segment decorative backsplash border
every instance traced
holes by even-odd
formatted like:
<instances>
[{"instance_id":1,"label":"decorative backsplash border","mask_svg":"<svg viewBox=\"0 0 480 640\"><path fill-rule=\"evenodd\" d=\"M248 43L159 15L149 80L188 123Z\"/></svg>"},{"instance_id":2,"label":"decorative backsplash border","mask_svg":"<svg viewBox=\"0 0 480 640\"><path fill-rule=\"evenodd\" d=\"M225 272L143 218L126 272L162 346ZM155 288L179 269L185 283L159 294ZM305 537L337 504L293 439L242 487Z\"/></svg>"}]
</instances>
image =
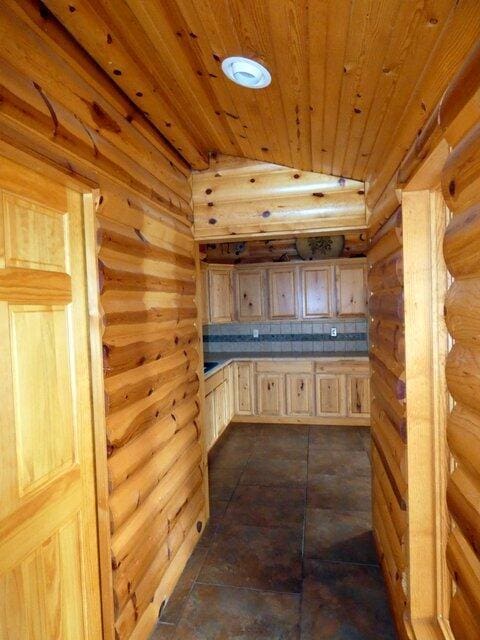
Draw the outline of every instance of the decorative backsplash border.
<instances>
[{"instance_id":1,"label":"decorative backsplash border","mask_svg":"<svg viewBox=\"0 0 480 640\"><path fill-rule=\"evenodd\" d=\"M282 352L292 352L353 351L366 352L368 347L367 320L347 320L343 319L331 319L327 322L320 321L316 322L300 321L268 323L233 323L214 325L208 325L204 327L204 348L207 353L254 351L265 353L269 351ZM337 327L337 337L331 337L330 331L332 327ZM258 337L254 337L254 331L258 331Z\"/></svg>"}]
</instances>

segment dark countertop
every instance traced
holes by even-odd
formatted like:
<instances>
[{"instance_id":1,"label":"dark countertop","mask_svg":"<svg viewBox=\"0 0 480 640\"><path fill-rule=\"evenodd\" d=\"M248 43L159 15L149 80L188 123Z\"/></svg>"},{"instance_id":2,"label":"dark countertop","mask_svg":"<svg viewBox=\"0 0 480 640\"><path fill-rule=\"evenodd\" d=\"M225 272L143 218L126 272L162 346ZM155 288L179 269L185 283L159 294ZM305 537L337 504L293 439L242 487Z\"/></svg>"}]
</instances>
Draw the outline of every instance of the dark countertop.
<instances>
[{"instance_id":1,"label":"dark countertop","mask_svg":"<svg viewBox=\"0 0 480 640\"><path fill-rule=\"evenodd\" d=\"M299 360L297 359L319 360L327 358L343 359L346 358L368 358L368 352L360 351L312 352L244 352L234 353L230 352L226 353L217 353L209 354L204 357L205 362L214 362L219 363L205 374L206 378L234 360L261 360L280 359L285 360L292 359Z\"/></svg>"}]
</instances>

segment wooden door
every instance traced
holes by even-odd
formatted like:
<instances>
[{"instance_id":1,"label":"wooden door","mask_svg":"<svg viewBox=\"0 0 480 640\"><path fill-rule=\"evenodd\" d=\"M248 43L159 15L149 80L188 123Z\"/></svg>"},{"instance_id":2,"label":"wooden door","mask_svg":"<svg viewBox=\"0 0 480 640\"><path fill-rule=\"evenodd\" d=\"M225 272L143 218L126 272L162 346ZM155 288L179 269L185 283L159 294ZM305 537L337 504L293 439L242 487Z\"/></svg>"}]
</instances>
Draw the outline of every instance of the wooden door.
<instances>
[{"instance_id":1,"label":"wooden door","mask_svg":"<svg viewBox=\"0 0 480 640\"><path fill-rule=\"evenodd\" d=\"M1 434L0 501L0 636L3 640L85 639L99 640L101 629L93 455L93 432L88 334L82 196L33 172L2 159L0 163L0 308L1 351L0 360L1 396L0 427Z\"/></svg>"},{"instance_id":2,"label":"wooden door","mask_svg":"<svg viewBox=\"0 0 480 640\"><path fill-rule=\"evenodd\" d=\"M235 400L234 377L234 365L232 362L227 369L228 393L227 400L228 412L227 416L228 418L227 423L231 423L230 422L235 414Z\"/></svg>"},{"instance_id":3,"label":"wooden door","mask_svg":"<svg viewBox=\"0 0 480 640\"><path fill-rule=\"evenodd\" d=\"M263 302L265 294L263 283L263 270L259 269L241 270L235 272L237 319L240 321L261 321L264 317L264 306Z\"/></svg>"},{"instance_id":4,"label":"wooden door","mask_svg":"<svg viewBox=\"0 0 480 640\"><path fill-rule=\"evenodd\" d=\"M205 440L207 451L209 450L214 443L216 438L216 421L215 402L215 398L214 391L205 396Z\"/></svg>"},{"instance_id":5,"label":"wooden door","mask_svg":"<svg viewBox=\"0 0 480 640\"><path fill-rule=\"evenodd\" d=\"M286 395L287 415L292 416L309 416L313 415L313 374L286 374Z\"/></svg>"},{"instance_id":6,"label":"wooden door","mask_svg":"<svg viewBox=\"0 0 480 640\"><path fill-rule=\"evenodd\" d=\"M341 374L316 374L316 413L318 416L331 417L343 417L347 415L346 398L346 376Z\"/></svg>"},{"instance_id":7,"label":"wooden door","mask_svg":"<svg viewBox=\"0 0 480 640\"><path fill-rule=\"evenodd\" d=\"M215 268L209 270L209 297L210 323L224 323L232 321L232 298L231 275L231 269Z\"/></svg>"},{"instance_id":8,"label":"wooden door","mask_svg":"<svg viewBox=\"0 0 480 640\"><path fill-rule=\"evenodd\" d=\"M336 270L336 287L337 315L342 316L359 316L366 315L367 310L366 271L365 265L363 264L343 265L337 265Z\"/></svg>"},{"instance_id":9,"label":"wooden door","mask_svg":"<svg viewBox=\"0 0 480 640\"><path fill-rule=\"evenodd\" d=\"M334 289L333 266L313 266L311 267L302 267L301 271L302 289L302 313L304 318L309 318L330 317L334 315Z\"/></svg>"},{"instance_id":10,"label":"wooden door","mask_svg":"<svg viewBox=\"0 0 480 640\"><path fill-rule=\"evenodd\" d=\"M348 402L347 407L349 416L356 417L369 417L370 413L370 374L364 374L350 375L347 379L347 390Z\"/></svg>"},{"instance_id":11,"label":"wooden door","mask_svg":"<svg viewBox=\"0 0 480 640\"><path fill-rule=\"evenodd\" d=\"M298 293L297 278L297 270L293 267L275 267L268 270L270 318L279 320L292 318L293 319L297 317L297 297Z\"/></svg>"},{"instance_id":12,"label":"wooden door","mask_svg":"<svg viewBox=\"0 0 480 640\"><path fill-rule=\"evenodd\" d=\"M259 415L274 416L278 416L284 414L285 378L283 374L271 373L261 373L257 375L257 407Z\"/></svg>"},{"instance_id":13,"label":"wooden door","mask_svg":"<svg viewBox=\"0 0 480 640\"><path fill-rule=\"evenodd\" d=\"M235 388L235 406L236 414L241 415L254 415L253 386L253 365L249 362L238 362L234 364L235 372L234 380Z\"/></svg>"}]
</instances>

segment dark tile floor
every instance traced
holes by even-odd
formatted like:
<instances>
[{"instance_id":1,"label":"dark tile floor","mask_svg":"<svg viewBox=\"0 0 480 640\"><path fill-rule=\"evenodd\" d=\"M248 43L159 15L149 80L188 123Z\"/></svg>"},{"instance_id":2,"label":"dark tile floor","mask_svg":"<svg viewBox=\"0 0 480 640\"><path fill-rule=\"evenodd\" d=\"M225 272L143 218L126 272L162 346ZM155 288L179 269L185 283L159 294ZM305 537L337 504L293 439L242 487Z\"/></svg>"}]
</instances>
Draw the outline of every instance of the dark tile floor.
<instances>
[{"instance_id":1,"label":"dark tile floor","mask_svg":"<svg viewBox=\"0 0 480 640\"><path fill-rule=\"evenodd\" d=\"M351 428L237 424L230 427L210 455L211 520L161 618L150 640L394 640L395 636L372 540L368 429Z\"/></svg>"}]
</instances>

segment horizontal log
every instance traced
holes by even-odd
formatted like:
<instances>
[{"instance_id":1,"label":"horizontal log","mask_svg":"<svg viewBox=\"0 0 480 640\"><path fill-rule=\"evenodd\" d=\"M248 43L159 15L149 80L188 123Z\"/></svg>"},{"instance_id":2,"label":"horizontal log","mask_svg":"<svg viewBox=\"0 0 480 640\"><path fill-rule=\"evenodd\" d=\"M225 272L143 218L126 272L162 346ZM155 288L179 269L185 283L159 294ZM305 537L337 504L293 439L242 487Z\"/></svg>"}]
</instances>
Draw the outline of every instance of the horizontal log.
<instances>
[{"instance_id":1,"label":"horizontal log","mask_svg":"<svg viewBox=\"0 0 480 640\"><path fill-rule=\"evenodd\" d=\"M145 291L147 292L117 291L107 291L101 297L101 303L104 313L107 317L113 313L129 313L160 308L170 309L189 308L195 307L195 297L173 293L157 292Z\"/></svg>"},{"instance_id":2,"label":"horizontal log","mask_svg":"<svg viewBox=\"0 0 480 640\"><path fill-rule=\"evenodd\" d=\"M463 212L472 206L478 203L478 196L480 189L480 123L471 129L468 133L452 151L444 167L442 174L442 190L444 198L450 210L455 214Z\"/></svg>"},{"instance_id":3,"label":"horizontal log","mask_svg":"<svg viewBox=\"0 0 480 640\"><path fill-rule=\"evenodd\" d=\"M480 620L480 561L473 551L468 542L459 529L455 528L450 534L448 539L446 551L447 563L456 583L456 587L461 591L469 605L469 607L476 619Z\"/></svg>"},{"instance_id":4,"label":"horizontal log","mask_svg":"<svg viewBox=\"0 0 480 640\"><path fill-rule=\"evenodd\" d=\"M374 428L372 428L372 438L379 457L398 505L399 510L403 512L407 509L407 483L398 462L394 457L399 453L393 451L391 443L391 438L387 438L382 423L376 422ZM406 460L403 460L401 464L406 465Z\"/></svg>"},{"instance_id":5,"label":"horizontal log","mask_svg":"<svg viewBox=\"0 0 480 640\"><path fill-rule=\"evenodd\" d=\"M372 317L382 323L386 320L399 321L396 323L403 323L404 319L404 292L402 287L385 291L381 291L370 296L369 301L369 310Z\"/></svg>"},{"instance_id":6,"label":"horizontal log","mask_svg":"<svg viewBox=\"0 0 480 640\"><path fill-rule=\"evenodd\" d=\"M406 387L405 380L398 377L389 370L387 366L384 365L382 361L373 354L370 354L370 362L374 372L383 380L396 400L403 401L406 397Z\"/></svg>"},{"instance_id":7,"label":"horizontal log","mask_svg":"<svg viewBox=\"0 0 480 640\"><path fill-rule=\"evenodd\" d=\"M445 300L445 318L448 330L454 340L462 344L462 346L475 349L480 347L480 278L456 279L447 293Z\"/></svg>"},{"instance_id":8,"label":"horizontal log","mask_svg":"<svg viewBox=\"0 0 480 640\"><path fill-rule=\"evenodd\" d=\"M370 291L374 293L380 293L386 289L397 289L403 287L403 251L400 249L383 260L378 261L372 265L368 273L368 286Z\"/></svg>"},{"instance_id":9,"label":"horizontal log","mask_svg":"<svg viewBox=\"0 0 480 640\"><path fill-rule=\"evenodd\" d=\"M375 349L386 353L398 363L403 366L405 362L405 344L404 329L403 325L395 321L388 319L382 320L374 319L370 327L370 334L371 344Z\"/></svg>"},{"instance_id":10,"label":"horizontal log","mask_svg":"<svg viewBox=\"0 0 480 640\"><path fill-rule=\"evenodd\" d=\"M390 393L380 381L378 375L376 375L371 377L371 392L375 401L387 416L402 440L406 442L406 426L405 405L392 398Z\"/></svg>"},{"instance_id":11,"label":"horizontal log","mask_svg":"<svg viewBox=\"0 0 480 640\"><path fill-rule=\"evenodd\" d=\"M448 354L446 362L446 379L449 391L457 402L461 403L475 411L480 412L480 350L467 348L458 343L456 343Z\"/></svg>"},{"instance_id":12,"label":"horizontal log","mask_svg":"<svg viewBox=\"0 0 480 640\"><path fill-rule=\"evenodd\" d=\"M463 535L475 553L477 557L480 556L480 484L475 480L476 476L470 476L462 466L459 466L450 477L447 486L447 505L452 516L461 530Z\"/></svg>"},{"instance_id":13,"label":"horizontal log","mask_svg":"<svg viewBox=\"0 0 480 640\"><path fill-rule=\"evenodd\" d=\"M112 537L111 541L113 566L117 566L135 549L142 544L143 532L154 517L163 510L170 499L184 484L192 481L196 467L200 469L202 457L202 451L199 443L194 443L182 458L182 463L175 465L149 495L145 501Z\"/></svg>"},{"instance_id":14,"label":"horizontal log","mask_svg":"<svg viewBox=\"0 0 480 640\"><path fill-rule=\"evenodd\" d=\"M390 352L380 348L380 346L372 344L372 341L371 341L369 353L376 358L381 361L388 370L394 375L401 380L405 380L405 363L398 362Z\"/></svg>"},{"instance_id":15,"label":"horizontal log","mask_svg":"<svg viewBox=\"0 0 480 640\"><path fill-rule=\"evenodd\" d=\"M458 403L457 402L448 417L447 428L447 437L450 450L453 455L465 468L470 473L477 477L477 482L480 483L480 414Z\"/></svg>"},{"instance_id":16,"label":"horizontal log","mask_svg":"<svg viewBox=\"0 0 480 640\"><path fill-rule=\"evenodd\" d=\"M116 531L125 521L143 502L153 489L189 447L198 438L198 431L193 423L180 430L162 447L156 450L148 462L138 469L110 495L109 504L111 532Z\"/></svg>"},{"instance_id":17,"label":"horizontal log","mask_svg":"<svg viewBox=\"0 0 480 640\"><path fill-rule=\"evenodd\" d=\"M443 248L445 260L450 273L456 278L476 275L480 275L480 204L476 203L470 208L453 217L448 226L444 237Z\"/></svg>"},{"instance_id":18,"label":"horizontal log","mask_svg":"<svg viewBox=\"0 0 480 640\"><path fill-rule=\"evenodd\" d=\"M192 329L197 325L196 320L187 319L178 321L174 320L159 322L154 322L108 325L103 324L104 329L103 336L103 340L105 344L114 345L124 345L131 344L138 341L139 337L142 338L169 330L173 332L177 330L181 330L189 327Z\"/></svg>"},{"instance_id":19,"label":"horizontal log","mask_svg":"<svg viewBox=\"0 0 480 640\"><path fill-rule=\"evenodd\" d=\"M113 270L124 271L132 275L149 276L191 281L195 281L195 272L193 267L183 267L166 262L162 262L158 260L154 260L143 258L129 254L123 254L104 247L100 247L98 255L103 264Z\"/></svg>"},{"instance_id":20,"label":"horizontal log","mask_svg":"<svg viewBox=\"0 0 480 640\"><path fill-rule=\"evenodd\" d=\"M477 640L480 636L480 626L477 619L471 610L461 590L457 590L452 598L449 615L449 622L455 638L460 638L463 640Z\"/></svg>"},{"instance_id":21,"label":"horizontal log","mask_svg":"<svg viewBox=\"0 0 480 640\"><path fill-rule=\"evenodd\" d=\"M115 568L113 576L114 594L117 612L124 608L129 598L129 594L133 593L147 571L153 560L160 551L164 542L168 554L169 550L168 535L171 528L167 509L174 509L179 512L187 499L191 499L202 485L202 475L197 468L192 475L171 498L166 507L149 522L142 533L142 540L140 545L132 550L130 554Z\"/></svg>"},{"instance_id":22,"label":"horizontal log","mask_svg":"<svg viewBox=\"0 0 480 640\"><path fill-rule=\"evenodd\" d=\"M162 446L172 438L176 431L181 429L198 417L198 401L193 398L189 398L178 404L173 408L172 413L167 415L144 431L136 438L127 443L122 447L113 451L107 462L108 470L110 492L123 483L136 469L144 464L158 448Z\"/></svg>"},{"instance_id":23,"label":"horizontal log","mask_svg":"<svg viewBox=\"0 0 480 640\"><path fill-rule=\"evenodd\" d=\"M106 327L113 325L123 325L136 324L140 325L144 323L160 323L171 320L180 321L186 319L195 319L197 316L197 309L193 306L189 307L169 308L147 308L137 311L113 311L104 315L104 323Z\"/></svg>"},{"instance_id":24,"label":"horizontal log","mask_svg":"<svg viewBox=\"0 0 480 640\"><path fill-rule=\"evenodd\" d=\"M396 534L394 525L383 493L375 477L373 480L373 484L375 488L375 499L374 506L383 522L386 535L389 541L389 544L398 573L402 574L404 572L406 565L405 551Z\"/></svg>"},{"instance_id":25,"label":"horizontal log","mask_svg":"<svg viewBox=\"0 0 480 640\"><path fill-rule=\"evenodd\" d=\"M105 393L107 413L120 409L150 396L164 384L174 379L190 379L195 373L199 363L199 357L197 352L193 350L180 350L170 356L137 368L114 377L106 379L106 386Z\"/></svg>"},{"instance_id":26,"label":"horizontal log","mask_svg":"<svg viewBox=\"0 0 480 640\"><path fill-rule=\"evenodd\" d=\"M145 341L130 343L124 346L119 346L109 345L104 343L103 347L104 361L104 371L106 376L112 376L141 366L147 363L167 357L179 349L186 349L189 347L196 347L199 341L198 332L187 327L183 329L178 329L174 332L166 332L165 335L159 336L155 334L147 336L151 339Z\"/></svg>"},{"instance_id":27,"label":"horizontal log","mask_svg":"<svg viewBox=\"0 0 480 640\"><path fill-rule=\"evenodd\" d=\"M385 225L371 240L367 255L368 264L372 265L386 258L400 249L403 243L403 231L402 224L401 209L398 209L396 213L391 217Z\"/></svg>"},{"instance_id":28,"label":"horizontal log","mask_svg":"<svg viewBox=\"0 0 480 640\"><path fill-rule=\"evenodd\" d=\"M148 241L141 231L135 229L136 239L104 227L100 227L97 236L97 242L102 246L122 254L132 255L141 258L145 258L173 264L187 268L194 268L194 263L193 258L181 255L175 252L160 247Z\"/></svg>"},{"instance_id":29,"label":"horizontal log","mask_svg":"<svg viewBox=\"0 0 480 640\"><path fill-rule=\"evenodd\" d=\"M375 446L372 446L372 475L374 483L373 486L373 501L376 502L376 492L381 491L385 500L394 528L396 536L400 545L404 545L406 539L407 523L407 514L406 510L402 510L400 506L397 498L393 490L392 484L385 470L383 463Z\"/></svg>"},{"instance_id":30,"label":"horizontal log","mask_svg":"<svg viewBox=\"0 0 480 640\"><path fill-rule=\"evenodd\" d=\"M435 148L442 138L442 132L439 125L440 104L438 104L429 117L417 136L414 143L405 156L399 168L397 176L397 186L405 186L413 176L422 163L430 154Z\"/></svg>"},{"instance_id":31,"label":"horizontal log","mask_svg":"<svg viewBox=\"0 0 480 640\"><path fill-rule=\"evenodd\" d=\"M187 398L193 397L197 394L199 387L199 379L195 376L187 380L180 378L169 382L148 397L107 416L107 441L109 446L113 448L121 446L166 415L171 413L176 405Z\"/></svg>"},{"instance_id":32,"label":"horizontal log","mask_svg":"<svg viewBox=\"0 0 480 640\"><path fill-rule=\"evenodd\" d=\"M108 290L127 291L160 291L191 295L195 295L195 283L191 280L174 279L144 274L136 274L126 271L121 271L109 268L100 259L98 268L100 283L100 293L102 294Z\"/></svg>"},{"instance_id":33,"label":"horizontal log","mask_svg":"<svg viewBox=\"0 0 480 640\"><path fill-rule=\"evenodd\" d=\"M368 189L366 197L366 204L371 213L368 223L368 237L373 238L378 231L388 220L398 208L401 202L400 192L397 188L397 174L395 173L382 191L378 193L374 186Z\"/></svg>"}]
</instances>

